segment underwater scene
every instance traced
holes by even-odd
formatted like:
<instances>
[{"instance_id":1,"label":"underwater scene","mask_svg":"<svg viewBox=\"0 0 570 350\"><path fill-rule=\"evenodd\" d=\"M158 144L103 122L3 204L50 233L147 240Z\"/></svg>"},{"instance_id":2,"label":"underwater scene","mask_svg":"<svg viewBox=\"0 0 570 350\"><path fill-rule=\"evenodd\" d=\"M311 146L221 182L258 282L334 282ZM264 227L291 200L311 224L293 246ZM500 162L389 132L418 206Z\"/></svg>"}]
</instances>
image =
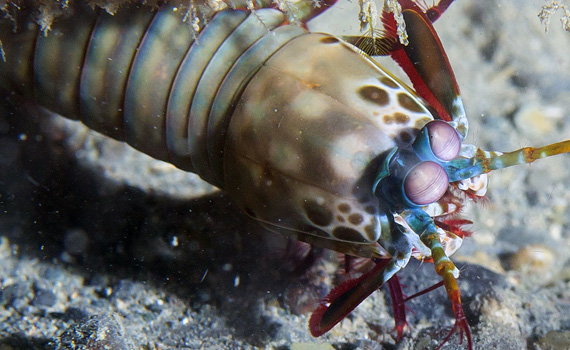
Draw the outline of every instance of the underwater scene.
<instances>
[{"instance_id":1,"label":"underwater scene","mask_svg":"<svg viewBox=\"0 0 570 350\"><path fill-rule=\"evenodd\" d=\"M17 0L0 2L0 349L276 349L280 350L481 349L570 349L570 174L570 63L570 1L464 0L419 1L407 0L293 0L51 1Z\"/></svg>"}]
</instances>

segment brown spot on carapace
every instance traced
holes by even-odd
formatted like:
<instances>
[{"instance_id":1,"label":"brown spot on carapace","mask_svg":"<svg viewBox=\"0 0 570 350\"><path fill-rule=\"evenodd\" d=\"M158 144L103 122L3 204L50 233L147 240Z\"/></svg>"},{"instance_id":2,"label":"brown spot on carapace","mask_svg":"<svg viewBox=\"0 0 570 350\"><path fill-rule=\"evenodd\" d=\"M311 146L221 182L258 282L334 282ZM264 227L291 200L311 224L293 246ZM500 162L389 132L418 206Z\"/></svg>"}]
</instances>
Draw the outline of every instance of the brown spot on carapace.
<instances>
[{"instance_id":1,"label":"brown spot on carapace","mask_svg":"<svg viewBox=\"0 0 570 350\"><path fill-rule=\"evenodd\" d=\"M364 209L366 212L367 213L373 215L376 213L376 209L375 206L371 205L367 205Z\"/></svg>"},{"instance_id":2,"label":"brown spot on carapace","mask_svg":"<svg viewBox=\"0 0 570 350\"><path fill-rule=\"evenodd\" d=\"M371 85L365 86L359 89L358 94L364 99L368 101L376 104L380 106L386 106L389 102L389 96L387 92L379 87Z\"/></svg>"},{"instance_id":3,"label":"brown spot on carapace","mask_svg":"<svg viewBox=\"0 0 570 350\"><path fill-rule=\"evenodd\" d=\"M404 93L398 93L397 96L399 104L403 107L413 112L422 112L423 108L413 99L411 97Z\"/></svg>"},{"instance_id":4,"label":"brown spot on carapace","mask_svg":"<svg viewBox=\"0 0 570 350\"><path fill-rule=\"evenodd\" d=\"M398 88L399 86L398 84L389 78L387 77L382 77L379 79L381 83L391 88Z\"/></svg>"},{"instance_id":5,"label":"brown spot on carapace","mask_svg":"<svg viewBox=\"0 0 570 350\"><path fill-rule=\"evenodd\" d=\"M409 123L410 119L411 118L407 115L402 113L396 112L393 117L394 117L395 122L399 124L405 124Z\"/></svg>"},{"instance_id":6,"label":"brown spot on carapace","mask_svg":"<svg viewBox=\"0 0 570 350\"><path fill-rule=\"evenodd\" d=\"M411 134L405 131L402 131L399 135L400 140L405 143L410 143L413 138Z\"/></svg>"},{"instance_id":7,"label":"brown spot on carapace","mask_svg":"<svg viewBox=\"0 0 570 350\"><path fill-rule=\"evenodd\" d=\"M338 38L337 38L330 36L326 36L328 37L324 37L318 40L321 41L319 42L326 44L331 44L339 42Z\"/></svg>"},{"instance_id":8,"label":"brown spot on carapace","mask_svg":"<svg viewBox=\"0 0 570 350\"><path fill-rule=\"evenodd\" d=\"M364 219L362 215L358 213L352 213L348 218L348 220L351 224L356 225L360 225L363 221Z\"/></svg>"},{"instance_id":9,"label":"brown spot on carapace","mask_svg":"<svg viewBox=\"0 0 570 350\"><path fill-rule=\"evenodd\" d=\"M338 210L343 213L349 213L351 210L351 206L347 203L342 203L338 205Z\"/></svg>"},{"instance_id":10,"label":"brown spot on carapace","mask_svg":"<svg viewBox=\"0 0 570 350\"><path fill-rule=\"evenodd\" d=\"M432 120L432 119L425 117L424 118L420 118L416 120L414 127L416 129L422 129L426 124Z\"/></svg>"},{"instance_id":11,"label":"brown spot on carapace","mask_svg":"<svg viewBox=\"0 0 570 350\"><path fill-rule=\"evenodd\" d=\"M383 118L383 122L386 124L392 124L393 122L393 117L390 115L384 115Z\"/></svg>"},{"instance_id":12,"label":"brown spot on carapace","mask_svg":"<svg viewBox=\"0 0 570 350\"><path fill-rule=\"evenodd\" d=\"M305 86L306 86L310 89L316 90L317 89L320 87L320 84L313 83L306 81L301 82L305 84Z\"/></svg>"},{"instance_id":13,"label":"brown spot on carapace","mask_svg":"<svg viewBox=\"0 0 570 350\"><path fill-rule=\"evenodd\" d=\"M376 232L375 226L373 225L368 225L364 227L365 234L366 233L370 239L374 239L373 238L378 236Z\"/></svg>"},{"instance_id":14,"label":"brown spot on carapace","mask_svg":"<svg viewBox=\"0 0 570 350\"><path fill-rule=\"evenodd\" d=\"M340 215L337 215L336 218L338 222L344 223L345 221L344 217Z\"/></svg>"},{"instance_id":15,"label":"brown spot on carapace","mask_svg":"<svg viewBox=\"0 0 570 350\"><path fill-rule=\"evenodd\" d=\"M317 202L311 199L307 199L303 204L303 208L309 220L314 224L318 226L326 226L330 225L333 219L333 215L331 211L326 207L317 203Z\"/></svg>"},{"instance_id":16,"label":"brown spot on carapace","mask_svg":"<svg viewBox=\"0 0 570 350\"><path fill-rule=\"evenodd\" d=\"M366 241L363 237L360 232L351 228L343 226L340 226L335 228L332 232L333 236L341 240L349 241L354 242L366 242Z\"/></svg>"}]
</instances>

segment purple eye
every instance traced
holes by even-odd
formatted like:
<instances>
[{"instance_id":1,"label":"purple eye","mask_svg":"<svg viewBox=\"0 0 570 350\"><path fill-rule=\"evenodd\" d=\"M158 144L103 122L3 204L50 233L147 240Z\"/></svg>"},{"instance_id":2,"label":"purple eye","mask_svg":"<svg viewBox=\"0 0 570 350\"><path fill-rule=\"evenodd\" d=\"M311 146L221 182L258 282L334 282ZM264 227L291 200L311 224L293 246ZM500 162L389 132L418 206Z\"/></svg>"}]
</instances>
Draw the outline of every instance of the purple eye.
<instances>
[{"instance_id":1,"label":"purple eye","mask_svg":"<svg viewBox=\"0 0 570 350\"><path fill-rule=\"evenodd\" d=\"M446 122L435 120L426 125L428 132L431 148L434 155L439 159L443 161L449 161L453 159L458 155L461 146L461 142L455 129Z\"/></svg>"},{"instance_id":2,"label":"purple eye","mask_svg":"<svg viewBox=\"0 0 570 350\"><path fill-rule=\"evenodd\" d=\"M439 164L430 161L426 161L418 164L409 171L404 181L404 188L405 194L410 201L417 205L424 205L432 203L438 200L444 195L448 188L449 184L447 173L445 171Z\"/></svg>"}]
</instances>

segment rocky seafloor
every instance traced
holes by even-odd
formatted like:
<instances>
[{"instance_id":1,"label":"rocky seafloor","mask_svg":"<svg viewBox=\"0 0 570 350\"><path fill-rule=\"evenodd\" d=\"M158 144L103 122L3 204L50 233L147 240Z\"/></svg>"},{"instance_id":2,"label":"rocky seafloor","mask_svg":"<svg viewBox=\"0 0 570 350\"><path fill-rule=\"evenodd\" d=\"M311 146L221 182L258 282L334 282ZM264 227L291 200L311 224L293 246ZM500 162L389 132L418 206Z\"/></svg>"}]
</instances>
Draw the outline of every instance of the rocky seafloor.
<instances>
[{"instance_id":1,"label":"rocky seafloor","mask_svg":"<svg viewBox=\"0 0 570 350\"><path fill-rule=\"evenodd\" d=\"M393 320L389 292L383 288L372 295L336 328L321 338L312 338L307 328L308 318L317 301L342 278L337 255L317 249L314 261L302 260L305 247L263 230L237 210L230 199L190 175L86 131L23 105L4 109L0 122L0 350L17 349L435 349L453 326L451 308L442 288L407 302L410 328L402 341L396 344L392 336ZM570 156L566 155L495 172L491 175L487 202L468 207L464 216L473 221L472 234L453 258L462 271L459 283L475 349L570 349L570 188ZM436 24L456 74L470 121L469 141L485 149L507 151L526 146L538 146L570 138L570 35L559 24L561 10L554 15L547 33L537 16L545 2L532 1L457 0ZM342 30L356 30L357 7L342 3L310 24L312 29L342 34ZM408 295L437 282L433 266L414 261L399 275ZM466 349L454 335L441 349ZM339 28L349 18L356 23Z\"/></svg>"}]
</instances>

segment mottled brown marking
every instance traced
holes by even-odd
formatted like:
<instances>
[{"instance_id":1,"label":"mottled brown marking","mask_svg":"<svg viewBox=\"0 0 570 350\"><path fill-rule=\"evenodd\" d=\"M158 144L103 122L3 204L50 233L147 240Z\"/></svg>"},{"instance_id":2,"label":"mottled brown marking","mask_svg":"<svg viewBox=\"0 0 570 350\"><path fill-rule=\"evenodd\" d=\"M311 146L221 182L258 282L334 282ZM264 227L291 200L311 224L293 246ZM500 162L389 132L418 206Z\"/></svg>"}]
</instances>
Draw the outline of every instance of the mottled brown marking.
<instances>
[{"instance_id":1,"label":"mottled brown marking","mask_svg":"<svg viewBox=\"0 0 570 350\"><path fill-rule=\"evenodd\" d=\"M318 40L322 43L327 44L331 44L339 42L339 40L337 38L328 36L329 37L324 37Z\"/></svg>"},{"instance_id":2,"label":"mottled brown marking","mask_svg":"<svg viewBox=\"0 0 570 350\"><path fill-rule=\"evenodd\" d=\"M387 92L379 87L370 85L371 86L365 86L360 88L358 92L362 98L368 101L376 104L380 106L384 106L388 105L389 101L389 96Z\"/></svg>"},{"instance_id":3,"label":"mottled brown marking","mask_svg":"<svg viewBox=\"0 0 570 350\"><path fill-rule=\"evenodd\" d=\"M318 226L326 226L330 225L333 219L333 214L329 209L324 206L317 203L316 201L310 199L303 202L303 207L308 218L312 223Z\"/></svg>"},{"instance_id":4,"label":"mottled brown marking","mask_svg":"<svg viewBox=\"0 0 570 350\"><path fill-rule=\"evenodd\" d=\"M422 118L420 118L416 120L414 127L416 129L422 129L427 123L431 121L431 119L426 117Z\"/></svg>"},{"instance_id":5,"label":"mottled brown marking","mask_svg":"<svg viewBox=\"0 0 570 350\"><path fill-rule=\"evenodd\" d=\"M404 93L398 93L397 96L399 104L403 107L413 112L422 112L423 108L413 99L411 97Z\"/></svg>"},{"instance_id":6,"label":"mottled brown marking","mask_svg":"<svg viewBox=\"0 0 570 350\"><path fill-rule=\"evenodd\" d=\"M333 236L339 239L347 241L356 242L367 242L363 238L359 231L353 229L348 227L340 226L335 228L332 232Z\"/></svg>"},{"instance_id":7,"label":"mottled brown marking","mask_svg":"<svg viewBox=\"0 0 570 350\"><path fill-rule=\"evenodd\" d=\"M320 86L320 84L313 83L306 81L301 82L310 89L312 89L317 90Z\"/></svg>"},{"instance_id":8,"label":"mottled brown marking","mask_svg":"<svg viewBox=\"0 0 570 350\"><path fill-rule=\"evenodd\" d=\"M385 85L391 88L399 88L399 86L397 83L390 79L386 77L381 77L379 80Z\"/></svg>"},{"instance_id":9,"label":"mottled brown marking","mask_svg":"<svg viewBox=\"0 0 570 350\"><path fill-rule=\"evenodd\" d=\"M349 216L348 219L349 222L354 225L360 225L363 221L364 219L362 215L358 213L354 213Z\"/></svg>"},{"instance_id":10,"label":"mottled brown marking","mask_svg":"<svg viewBox=\"0 0 570 350\"><path fill-rule=\"evenodd\" d=\"M400 140L405 143L410 143L412 139L413 138L411 134L405 131L402 131L399 135Z\"/></svg>"},{"instance_id":11,"label":"mottled brown marking","mask_svg":"<svg viewBox=\"0 0 570 350\"><path fill-rule=\"evenodd\" d=\"M366 213L373 215L376 213L376 209L375 206L371 205L369 205L364 208L364 209Z\"/></svg>"},{"instance_id":12,"label":"mottled brown marking","mask_svg":"<svg viewBox=\"0 0 570 350\"><path fill-rule=\"evenodd\" d=\"M374 237L376 237L376 230L374 225L368 225L364 227L364 230L367 235L371 239Z\"/></svg>"},{"instance_id":13,"label":"mottled brown marking","mask_svg":"<svg viewBox=\"0 0 570 350\"><path fill-rule=\"evenodd\" d=\"M411 118L407 115L402 113L396 112L393 117L394 117L395 122L399 124L405 124L409 123L410 119Z\"/></svg>"},{"instance_id":14,"label":"mottled brown marking","mask_svg":"<svg viewBox=\"0 0 570 350\"><path fill-rule=\"evenodd\" d=\"M343 213L349 213L351 210L351 206L347 203L342 203L338 205L338 210Z\"/></svg>"},{"instance_id":15,"label":"mottled brown marking","mask_svg":"<svg viewBox=\"0 0 570 350\"><path fill-rule=\"evenodd\" d=\"M336 218L338 222L344 223L345 221L344 217L340 216L342 215L337 215Z\"/></svg>"},{"instance_id":16,"label":"mottled brown marking","mask_svg":"<svg viewBox=\"0 0 570 350\"><path fill-rule=\"evenodd\" d=\"M383 118L383 122L386 124L392 124L393 122L393 117L390 115L384 115Z\"/></svg>"}]
</instances>

